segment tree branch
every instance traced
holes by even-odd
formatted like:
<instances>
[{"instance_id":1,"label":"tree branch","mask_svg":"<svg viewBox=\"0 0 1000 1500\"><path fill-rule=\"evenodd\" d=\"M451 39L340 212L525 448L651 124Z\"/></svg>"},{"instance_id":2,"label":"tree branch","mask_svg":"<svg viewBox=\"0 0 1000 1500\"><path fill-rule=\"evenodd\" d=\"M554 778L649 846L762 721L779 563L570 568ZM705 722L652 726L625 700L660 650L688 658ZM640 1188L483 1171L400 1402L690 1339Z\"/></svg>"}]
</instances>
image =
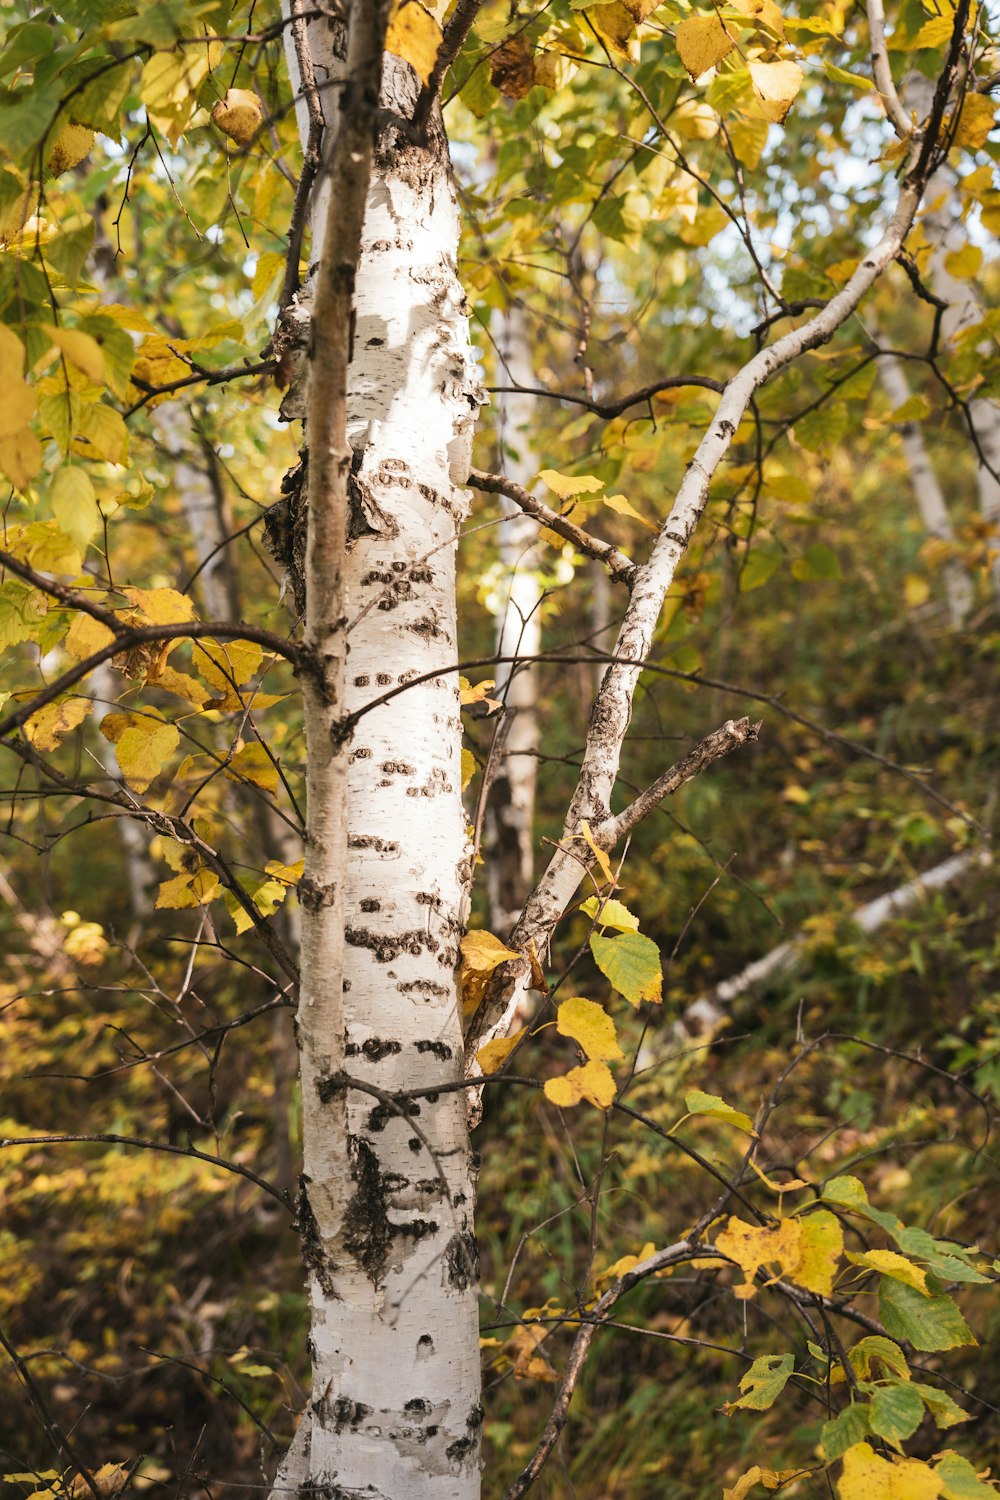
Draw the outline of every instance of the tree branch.
<instances>
[{"instance_id":1,"label":"tree branch","mask_svg":"<svg viewBox=\"0 0 1000 1500\"><path fill-rule=\"evenodd\" d=\"M630 588L638 566L611 544L586 532L567 517L550 508L511 478L472 468L467 483L485 492L503 494L512 500L527 514L534 517L575 546L579 551L606 566L613 580L622 582Z\"/></svg>"}]
</instances>

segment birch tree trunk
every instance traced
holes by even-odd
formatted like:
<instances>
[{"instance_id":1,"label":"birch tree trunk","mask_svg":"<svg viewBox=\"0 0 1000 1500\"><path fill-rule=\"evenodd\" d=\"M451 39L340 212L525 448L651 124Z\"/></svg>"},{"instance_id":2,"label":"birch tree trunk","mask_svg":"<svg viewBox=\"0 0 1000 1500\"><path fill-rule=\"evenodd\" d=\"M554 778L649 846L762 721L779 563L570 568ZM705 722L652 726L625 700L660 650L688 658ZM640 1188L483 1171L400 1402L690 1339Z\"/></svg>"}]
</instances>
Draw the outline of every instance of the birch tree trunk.
<instances>
[{"instance_id":1,"label":"birch tree trunk","mask_svg":"<svg viewBox=\"0 0 1000 1500\"><path fill-rule=\"evenodd\" d=\"M906 421L899 424L900 435L920 516L929 536L950 543L954 543L954 534L943 493L924 443L919 423L915 421ZM953 628L961 628L972 606L974 594L972 583L964 566L953 558L944 563L943 575L950 622ZM895 356L886 354L878 359L879 376L887 396L894 408L900 408L912 394L902 366Z\"/></svg>"},{"instance_id":2,"label":"birch tree trunk","mask_svg":"<svg viewBox=\"0 0 1000 1500\"><path fill-rule=\"evenodd\" d=\"M500 496L504 514L500 543L504 595L496 633L497 664L495 696L504 703L503 751L490 794L486 831L488 854L486 871L490 929L497 933L508 931L515 923L533 884L534 857L533 834L538 742L537 702L538 672L534 662L541 648L540 589L538 574L538 523L509 498ZM533 396L507 391L495 397L503 473L529 489L537 470L527 432L532 416ZM523 309L513 303L504 313L500 345L504 384L532 387L535 383L527 323Z\"/></svg>"},{"instance_id":3,"label":"birch tree trunk","mask_svg":"<svg viewBox=\"0 0 1000 1500\"><path fill-rule=\"evenodd\" d=\"M941 336L946 344L953 344L964 330L982 323L985 315L971 281L957 280L946 264L950 253L963 247L968 240L963 230L954 177L946 163L931 177L926 190L927 211L922 215L922 226L932 249L929 280L936 295L949 304L941 319ZM972 399L967 411L979 446L974 454L980 510L987 527L993 556L991 574L995 594L1000 602L1000 478L1000 403L986 399ZM920 115L931 95L932 83L915 73L907 81L904 93L905 103Z\"/></svg>"},{"instance_id":4,"label":"birch tree trunk","mask_svg":"<svg viewBox=\"0 0 1000 1500\"><path fill-rule=\"evenodd\" d=\"M388 1500L470 1500L479 1494L481 1422L473 1168L461 1089L437 1094L462 1077L462 1034L455 975L470 870L461 783L456 637L455 542L468 502L459 485L468 475L472 430L482 397L469 344L466 306L456 273L459 221L443 127L432 117L429 150L384 125L373 156L363 131L378 113L359 72L378 6L353 6L346 57L342 27L325 21L306 27L293 3L293 83L310 67L322 87L327 174L314 206L315 244L326 248L279 334L311 355L290 388L285 416L308 413L307 643L319 677L303 683L309 771L298 1028L303 1102L304 1169L299 1215L311 1300L312 1401L280 1483L308 1481L320 1494ZM407 119L419 88L409 65L385 55L380 105ZM364 208L356 275L348 242L355 205L350 176L363 171ZM343 480L348 513L332 521L328 501ZM365 707L389 690L439 671L382 706ZM341 392L335 367L349 341L353 351ZM392 1097L407 1089L430 1094L400 1107ZM347 738L341 728L343 711L362 715Z\"/></svg>"}]
</instances>

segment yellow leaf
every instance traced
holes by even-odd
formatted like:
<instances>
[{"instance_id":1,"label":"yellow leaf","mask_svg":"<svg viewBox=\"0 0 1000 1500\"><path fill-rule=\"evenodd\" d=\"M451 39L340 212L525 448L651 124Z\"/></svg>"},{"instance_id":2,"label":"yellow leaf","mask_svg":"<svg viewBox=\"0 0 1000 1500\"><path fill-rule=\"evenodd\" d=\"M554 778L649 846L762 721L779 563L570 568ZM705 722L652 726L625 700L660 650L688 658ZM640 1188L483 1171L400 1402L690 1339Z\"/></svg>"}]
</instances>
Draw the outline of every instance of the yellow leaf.
<instances>
[{"instance_id":1,"label":"yellow leaf","mask_svg":"<svg viewBox=\"0 0 1000 1500\"><path fill-rule=\"evenodd\" d=\"M774 0L738 0L737 8L742 15L753 18L758 25L763 25L778 37L783 39L785 34L784 17Z\"/></svg>"},{"instance_id":2,"label":"yellow leaf","mask_svg":"<svg viewBox=\"0 0 1000 1500\"><path fill-rule=\"evenodd\" d=\"M691 16L678 26L675 35L677 49L682 62L691 77L695 81L725 58L735 45L735 41L729 34L717 14Z\"/></svg>"},{"instance_id":3,"label":"yellow leaf","mask_svg":"<svg viewBox=\"0 0 1000 1500\"><path fill-rule=\"evenodd\" d=\"M480 973L491 973L500 963L512 959L517 959L521 956L518 952L507 947L496 937L487 931L477 930L466 934L461 941L462 967Z\"/></svg>"},{"instance_id":4,"label":"yellow leaf","mask_svg":"<svg viewBox=\"0 0 1000 1500\"><path fill-rule=\"evenodd\" d=\"M792 1178L782 1181L773 1180L766 1175L754 1158L750 1156L749 1164L761 1182L772 1191L780 1195L790 1191L798 1191L811 1186L809 1182L799 1178Z\"/></svg>"},{"instance_id":5,"label":"yellow leaf","mask_svg":"<svg viewBox=\"0 0 1000 1500\"><path fill-rule=\"evenodd\" d=\"M744 1299L752 1297L756 1291L754 1280L758 1269L777 1265L779 1278L783 1276L808 1289L826 1295L832 1292L838 1262L843 1249L843 1236L838 1219L824 1210L803 1218L787 1218L772 1226L752 1226L732 1216L716 1240L716 1248L740 1265L746 1276L745 1284L735 1287L736 1295Z\"/></svg>"},{"instance_id":6,"label":"yellow leaf","mask_svg":"<svg viewBox=\"0 0 1000 1500\"><path fill-rule=\"evenodd\" d=\"M917 608L926 603L930 596L930 586L928 580L918 575L910 573L905 576L903 588L905 602L909 608Z\"/></svg>"},{"instance_id":7,"label":"yellow leaf","mask_svg":"<svg viewBox=\"0 0 1000 1500\"><path fill-rule=\"evenodd\" d=\"M192 876L186 873L182 873L160 884L155 904L155 909L180 910L198 905L197 899L192 889Z\"/></svg>"},{"instance_id":8,"label":"yellow leaf","mask_svg":"<svg viewBox=\"0 0 1000 1500\"><path fill-rule=\"evenodd\" d=\"M48 160L48 170L56 176L75 167L86 157L95 139L94 131L86 127L70 122L62 128L53 145Z\"/></svg>"},{"instance_id":9,"label":"yellow leaf","mask_svg":"<svg viewBox=\"0 0 1000 1500\"><path fill-rule=\"evenodd\" d=\"M587 16L595 31L611 51L632 62L638 62L640 58L639 40L636 36L636 20L629 7L621 0L612 0L612 2L588 7Z\"/></svg>"},{"instance_id":10,"label":"yellow leaf","mask_svg":"<svg viewBox=\"0 0 1000 1500\"><path fill-rule=\"evenodd\" d=\"M222 99L213 106L211 113L212 120L223 133L241 147L247 147L251 144L259 129L262 121L262 109L257 94L248 89L230 88Z\"/></svg>"},{"instance_id":11,"label":"yellow leaf","mask_svg":"<svg viewBox=\"0 0 1000 1500\"><path fill-rule=\"evenodd\" d=\"M780 124L785 118L804 80L804 74L798 65L790 60L769 63L749 62L749 70L753 87L766 118Z\"/></svg>"},{"instance_id":12,"label":"yellow leaf","mask_svg":"<svg viewBox=\"0 0 1000 1500\"><path fill-rule=\"evenodd\" d=\"M616 1088L613 1076L605 1063L593 1060L581 1067L574 1068L564 1076L547 1080L544 1085L544 1094L554 1104L562 1108L575 1106L584 1098L605 1110L609 1109L615 1098Z\"/></svg>"},{"instance_id":13,"label":"yellow leaf","mask_svg":"<svg viewBox=\"0 0 1000 1500\"><path fill-rule=\"evenodd\" d=\"M93 383L103 383L105 376L105 360L102 348L92 336L82 331L46 325L43 330L54 346Z\"/></svg>"},{"instance_id":14,"label":"yellow leaf","mask_svg":"<svg viewBox=\"0 0 1000 1500\"><path fill-rule=\"evenodd\" d=\"M557 1015L557 1029L559 1033L578 1042L586 1056L591 1060L606 1061L620 1059L624 1056L619 1045L613 1020L599 1003L580 997L572 997L559 1004Z\"/></svg>"},{"instance_id":15,"label":"yellow leaf","mask_svg":"<svg viewBox=\"0 0 1000 1500\"><path fill-rule=\"evenodd\" d=\"M121 591L141 613L145 622L156 624L182 623L194 617L195 611L193 602L186 596L171 588L162 588L147 590L130 586Z\"/></svg>"},{"instance_id":16,"label":"yellow leaf","mask_svg":"<svg viewBox=\"0 0 1000 1500\"><path fill-rule=\"evenodd\" d=\"M498 965L508 960L520 958L520 954L508 948L491 933L484 931L474 931L466 934L460 942L461 960L459 970L459 986L462 999L462 1012L465 1017L473 1014L479 1006L487 987L491 975Z\"/></svg>"},{"instance_id":17,"label":"yellow leaf","mask_svg":"<svg viewBox=\"0 0 1000 1500\"><path fill-rule=\"evenodd\" d=\"M949 253L945 256L945 268L952 277L959 280L973 279L978 273L981 267L983 259L983 250L979 247L971 244L967 244L960 249Z\"/></svg>"},{"instance_id":18,"label":"yellow leaf","mask_svg":"<svg viewBox=\"0 0 1000 1500\"><path fill-rule=\"evenodd\" d=\"M585 819L581 824L581 836L588 846L595 857L601 873L603 882L614 884L614 875L606 852L598 847L595 842L588 823Z\"/></svg>"},{"instance_id":19,"label":"yellow leaf","mask_svg":"<svg viewBox=\"0 0 1000 1500\"><path fill-rule=\"evenodd\" d=\"M245 779L271 793L276 793L279 785L279 775L277 769L262 744L257 740L244 746L230 759L226 773L233 779Z\"/></svg>"},{"instance_id":20,"label":"yellow leaf","mask_svg":"<svg viewBox=\"0 0 1000 1500\"><path fill-rule=\"evenodd\" d=\"M579 494L596 493L604 488L603 481L591 476L568 476L550 469L540 471L537 477L561 499L568 499Z\"/></svg>"},{"instance_id":21,"label":"yellow leaf","mask_svg":"<svg viewBox=\"0 0 1000 1500\"><path fill-rule=\"evenodd\" d=\"M265 865L265 872L288 885L295 885L301 878L304 871L304 860L300 859L289 865L277 860L268 861Z\"/></svg>"},{"instance_id":22,"label":"yellow leaf","mask_svg":"<svg viewBox=\"0 0 1000 1500\"><path fill-rule=\"evenodd\" d=\"M595 1288L605 1287L620 1279L628 1272L655 1253L655 1242L647 1242L637 1254L626 1254L594 1276L594 1281Z\"/></svg>"},{"instance_id":23,"label":"yellow leaf","mask_svg":"<svg viewBox=\"0 0 1000 1500\"><path fill-rule=\"evenodd\" d=\"M995 106L988 97L982 94L969 92L964 99L953 141L954 145L978 149L986 145L988 137L993 127L995 114ZM951 23L950 18L947 23L950 31Z\"/></svg>"},{"instance_id":24,"label":"yellow leaf","mask_svg":"<svg viewBox=\"0 0 1000 1500\"><path fill-rule=\"evenodd\" d=\"M794 1469L779 1471L754 1465L741 1476L733 1487L723 1489L723 1500L744 1500L749 1491L758 1484L773 1492L804 1471Z\"/></svg>"},{"instance_id":25,"label":"yellow leaf","mask_svg":"<svg viewBox=\"0 0 1000 1500\"><path fill-rule=\"evenodd\" d=\"M510 1036L497 1038L480 1048L477 1053L477 1062L484 1075L488 1075L495 1072L512 1052L525 1034L524 1028Z\"/></svg>"},{"instance_id":26,"label":"yellow leaf","mask_svg":"<svg viewBox=\"0 0 1000 1500\"><path fill-rule=\"evenodd\" d=\"M733 120L728 126L728 135L736 158L751 171L755 171L759 164L768 138L768 123L762 119L749 121Z\"/></svg>"},{"instance_id":27,"label":"yellow leaf","mask_svg":"<svg viewBox=\"0 0 1000 1500\"><path fill-rule=\"evenodd\" d=\"M19 380L23 374L25 362L25 347L21 340L7 324L0 322L0 380L5 390L11 381Z\"/></svg>"},{"instance_id":28,"label":"yellow leaf","mask_svg":"<svg viewBox=\"0 0 1000 1500\"><path fill-rule=\"evenodd\" d=\"M920 1460L903 1458L890 1461L879 1457L867 1443L861 1442L848 1449L843 1458L843 1470L838 1486L839 1500L937 1500L943 1493L942 1482L934 1472Z\"/></svg>"},{"instance_id":29,"label":"yellow leaf","mask_svg":"<svg viewBox=\"0 0 1000 1500\"><path fill-rule=\"evenodd\" d=\"M462 792L466 789L475 773L477 766L476 760L472 751L463 747L461 753L461 768Z\"/></svg>"},{"instance_id":30,"label":"yellow leaf","mask_svg":"<svg viewBox=\"0 0 1000 1500\"><path fill-rule=\"evenodd\" d=\"M809 792L799 784L789 784L782 790L782 798L787 802L798 805L806 805L809 801Z\"/></svg>"},{"instance_id":31,"label":"yellow leaf","mask_svg":"<svg viewBox=\"0 0 1000 1500\"><path fill-rule=\"evenodd\" d=\"M428 82L435 63L442 38L441 26L431 11L419 0L396 0L389 24L385 45L386 50L410 63L424 84Z\"/></svg>"},{"instance_id":32,"label":"yellow leaf","mask_svg":"<svg viewBox=\"0 0 1000 1500\"><path fill-rule=\"evenodd\" d=\"M877 1249L861 1253L847 1253L847 1259L853 1264L867 1268L901 1281L927 1296L931 1295L926 1283L926 1272L906 1257L893 1251L882 1249Z\"/></svg>"},{"instance_id":33,"label":"yellow leaf","mask_svg":"<svg viewBox=\"0 0 1000 1500\"><path fill-rule=\"evenodd\" d=\"M235 688L246 684L260 668L264 654L259 643L242 640L222 642L200 639L194 645L192 660L193 666L210 685L223 695L219 698L211 701L209 706L229 711L242 708L242 701Z\"/></svg>"},{"instance_id":34,"label":"yellow leaf","mask_svg":"<svg viewBox=\"0 0 1000 1500\"><path fill-rule=\"evenodd\" d=\"M3 399L0 403L0 439L10 438L27 427L35 414L37 402L35 389L22 379L15 377L3 380Z\"/></svg>"},{"instance_id":35,"label":"yellow leaf","mask_svg":"<svg viewBox=\"0 0 1000 1500\"><path fill-rule=\"evenodd\" d=\"M221 44L205 43L196 47L178 46L175 50L156 53L147 61L143 69L140 86L140 95L150 121L167 135L173 148L198 111L197 95L200 85L216 65L221 55Z\"/></svg>"},{"instance_id":36,"label":"yellow leaf","mask_svg":"<svg viewBox=\"0 0 1000 1500\"><path fill-rule=\"evenodd\" d=\"M74 618L63 644L68 653L79 660L84 660L102 649L113 640L112 632L104 625L87 614L78 613Z\"/></svg>"},{"instance_id":37,"label":"yellow leaf","mask_svg":"<svg viewBox=\"0 0 1000 1500\"><path fill-rule=\"evenodd\" d=\"M162 666L155 678L156 687L201 706L207 702L209 695L203 686L190 676L167 666Z\"/></svg>"},{"instance_id":38,"label":"yellow leaf","mask_svg":"<svg viewBox=\"0 0 1000 1500\"><path fill-rule=\"evenodd\" d=\"M115 744L118 764L129 786L134 790L143 792L160 772L164 763L177 747L180 737L178 728L148 711L144 714L130 713L105 715L100 727L105 737Z\"/></svg>"},{"instance_id":39,"label":"yellow leaf","mask_svg":"<svg viewBox=\"0 0 1000 1500\"><path fill-rule=\"evenodd\" d=\"M658 534L659 528L645 519L632 505L624 495L602 496L603 503L615 512L635 519L654 534Z\"/></svg>"},{"instance_id":40,"label":"yellow leaf","mask_svg":"<svg viewBox=\"0 0 1000 1500\"><path fill-rule=\"evenodd\" d=\"M24 492L42 466L44 455L42 445L35 433L29 427L25 427L6 437L0 437L0 468L19 491Z\"/></svg>"},{"instance_id":41,"label":"yellow leaf","mask_svg":"<svg viewBox=\"0 0 1000 1500\"><path fill-rule=\"evenodd\" d=\"M86 697L72 696L48 704L31 716L24 725L24 733L31 744L37 749L43 751L53 751L60 745L62 736L70 732L80 724L93 707L92 701Z\"/></svg>"},{"instance_id":42,"label":"yellow leaf","mask_svg":"<svg viewBox=\"0 0 1000 1500\"><path fill-rule=\"evenodd\" d=\"M53 513L62 532L74 542L82 553L102 523L92 482L84 469L76 465L62 465L54 475L49 492Z\"/></svg>"},{"instance_id":43,"label":"yellow leaf","mask_svg":"<svg viewBox=\"0 0 1000 1500\"><path fill-rule=\"evenodd\" d=\"M519 1326L508 1342L508 1347L513 1355L513 1373L517 1379L531 1379L546 1383L557 1383L559 1378L546 1356L538 1352L538 1345L547 1337L548 1329L540 1326Z\"/></svg>"},{"instance_id":44,"label":"yellow leaf","mask_svg":"<svg viewBox=\"0 0 1000 1500\"><path fill-rule=\"evenodd\" d=\"M478 703L484 704L491 713L502 706L499 700L492 699L488 695L489 689L493 688L495 684L494 679L485 679L474 685L470 685L467 679L463 677L459 679L460 691L460 701L462 708Z\"/></svg>"}]
</instances>

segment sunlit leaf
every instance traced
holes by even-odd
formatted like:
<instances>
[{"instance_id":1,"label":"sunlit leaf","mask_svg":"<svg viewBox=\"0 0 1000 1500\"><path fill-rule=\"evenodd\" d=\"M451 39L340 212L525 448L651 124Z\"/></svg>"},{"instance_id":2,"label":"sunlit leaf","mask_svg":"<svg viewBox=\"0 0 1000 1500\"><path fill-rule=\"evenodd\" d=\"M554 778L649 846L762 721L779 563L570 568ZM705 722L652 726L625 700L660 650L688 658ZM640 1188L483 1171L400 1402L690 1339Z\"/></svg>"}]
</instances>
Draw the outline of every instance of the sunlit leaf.
<instances>
[{"instance_id":1,"label":"sunlit leaf","mask_svg":"<svg viewBox=\"0 0 1000 1500\"><path fill-rule=\"evenodd\" d=\"M577 1041L588 1058L599 1061L612 1061L623 1057L613 1020L599 1003L580 997L572 997L559 1004L557 1012L557 1031Z\"/></svg>"},{"instance_id":2,"label":"sunlit leaf","mask_svg":"<svg viewBox=\"0 0 1000 1500\"><path fill-rule=\"evenodd\" d=\"M635 1007L646 1001L660 1003L662 996L662 969L659 948L653 940L635 931L626 931L610 938L594 932L588 941L596 964L617 991Z\"/></svg>"}]
</instances>

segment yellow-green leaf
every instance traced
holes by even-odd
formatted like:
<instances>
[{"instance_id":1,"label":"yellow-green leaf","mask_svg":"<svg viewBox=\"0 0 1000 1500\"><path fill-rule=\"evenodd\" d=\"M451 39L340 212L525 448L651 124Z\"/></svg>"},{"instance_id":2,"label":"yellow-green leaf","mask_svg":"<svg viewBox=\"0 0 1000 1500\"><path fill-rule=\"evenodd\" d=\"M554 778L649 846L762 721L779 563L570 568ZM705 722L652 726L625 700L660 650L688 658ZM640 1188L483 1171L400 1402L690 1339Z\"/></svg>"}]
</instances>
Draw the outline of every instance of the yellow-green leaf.
<instances>
[{"instance_id":1,"label":"yellow-green leaf","mask_svg":"<svg viewBox=\"0 0 1000 1500\"><path fill-rule=\"evenodd\" d=\"M171 588L162 588L147 590L129 586L122 591L147 622L154 624L182 623L194 617L195 607L189 597Z\"/></svg>"},{"instance_id":2,"label":"yellow-green leaf","mask_svg":"<svg viewBox=\"0 0 1000 1500\"><path fill-rule=\"evenodd\" d=\"M64 465L55 472L50 489L50 500L53 512L61 531L73 541L82 553L101 525L101 517L93 485L87 472L78 465Z\"/></svg>"},{"instance_id":3,"label":"yellow-green leaf","mask_svg":"<svg viewBox=\"0 0 1000 1500\"><path fill-rule=\"evenodd\" d=\"M580 904L581 912L591 918L602 928L610 927L621 931L628 930L638 931L639 919L625 907L623 903L614 898L603 899L593 895Z\"/></svg>"},{"instance_id":4,"label":"yellow-green leaf","mask_svg":"<svg viewBox=\"0 0 1000 1500\"><path fill-rule=\"evenodd\" d=\"M967 244L960 249L949 252L945 258L945 266L948 273L954 278L960 280L972 279L978 274L983 262L983 251L979 246Z\"/></svg>"},{"instance_id":5,"label":"yellow-green leaf","mask_svg":"<svg viewBox=\"0 0 1000 1500\"><path fill-rule=\"evenodd\" d=\"M752 1135L756 1134L752 1121L746 1113L737 1110L730 1106L719 1096L692 1089L685 1096L685 1103L688 1113L692 1115L702 1115L721 1120Z\"/></svg>"},{"instance_id":6,"label":"yellow-green leaf","mask_svg":"<svg viewBox=\"0 0 1000 1500\"><path fill-rule=\"evenodd\" d=\"M662 970L659 948L653 940L637 932L627 930L610 939L594 932L590 938L590 947L596 963L615 989L637 1008L645 1000L658 1003L662 1000Z\"/></svg>"},{"instance_id":7,"label":"yellow-green leaf","mask_svg":"<svg viewBox=\"0 0 1000 1500\"><path fill-rule=\"evenodd\" d=\"M877 1249L858 1254L849 1253L846 1258L853 1264L875 1271L884 1276L889 1276L914 1288L924 1296L930 1295L926 1281L926 1272L909 1259L893 1251L882 1249Z\"/></svg>"},{"instance_id":8,"label":"yellow-green leaf","mask_svg":"<svg viewBox=\"0 0 1000 1500\"><path fill-rule=\"evenodd\" d=\"M144 714L129 713L105 715L100 727L105 737L115 744L118 764L129 786L134 790L143 792L160 772L166 760L176 750L180 737L179 729L148 711Z\"/></svg>"},{"instance_id":9,"label":"yellow-green leaf","mask_svg":"<svg viewBox=\"0 0 1000 1500\"><path fill-rule=\"evenodd\" d=\"M764 1355L757 1358L739 1381L739 1389L743 1393L737 1401L728 1404L722 1409L728 1414L737 1408L757 1410L768 1410L781 1393L794 1370L794 1354L788 1353L780 1355Z\"/></svg>"},{"instance_id":10,"label":"yellow-green leaf","mask_svg":"<svg viewBox=\"0 0 1000 1500\"><path fill-rule=\"evenodd\" d=\"M589 1059L601 1061L617 1060L623 1057L613 1020L599 1003L580 997L571 997L559 1004L557 1015L557 1029L559 1033L576 1040Z\"/></svg>"},{"instance_id":11,"label":"yellow-green leaf","mask_svg":"<svg viewBox=\"0 0 1000 1500\"><path fill-rule=\"evenodd\" d=\"M995 106L989 97L981 93L968 92L963 102L954 137L954 145L977 149L986 145L988 137L993 127L995 118ZM950 18L947 22L950 30L951 23Z\"/></svg>"}]
</instances>

